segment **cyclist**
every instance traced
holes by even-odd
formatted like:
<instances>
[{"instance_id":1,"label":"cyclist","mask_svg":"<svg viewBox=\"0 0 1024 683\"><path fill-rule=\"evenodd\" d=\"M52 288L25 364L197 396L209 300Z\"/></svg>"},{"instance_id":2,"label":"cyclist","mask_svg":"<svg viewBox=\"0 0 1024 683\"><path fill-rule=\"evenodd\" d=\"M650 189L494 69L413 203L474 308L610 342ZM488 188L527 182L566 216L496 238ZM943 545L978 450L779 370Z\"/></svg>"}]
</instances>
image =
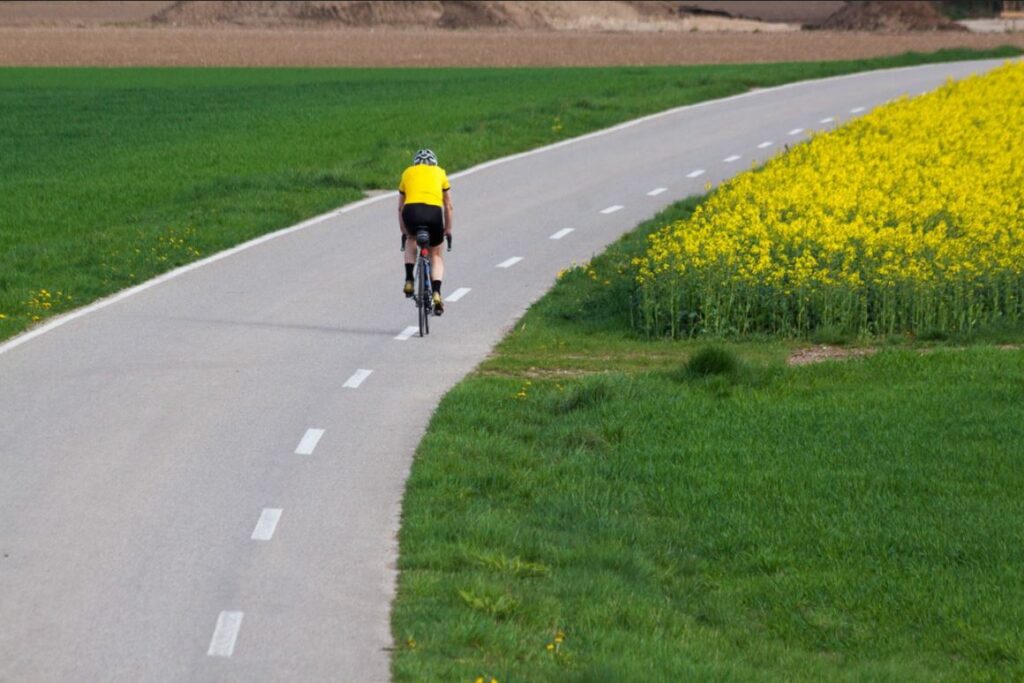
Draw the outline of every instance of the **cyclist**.
<instances>
[{"instance_id":1,"label":"cyclist","mask_svg":"<svg viewBox=\"0 0 1024 683\"><path fill-rule=\"evenodd\" d=\"M429 238L434 311L438 315L444 312L441 291L444 269L442 244L446 235L451 235L452 223L452 203L450 195L450 185L444 169L438 166L436 155L430 149L421 149L413 156L413 164L402 173L399 189L398 213L401 232L411 237L407 242L404 256L405 280L403 291L406 297L412 297L414 289L413 274L417 251L415 230L424 226L429 232Z\"/></svg>"}]
</instances>

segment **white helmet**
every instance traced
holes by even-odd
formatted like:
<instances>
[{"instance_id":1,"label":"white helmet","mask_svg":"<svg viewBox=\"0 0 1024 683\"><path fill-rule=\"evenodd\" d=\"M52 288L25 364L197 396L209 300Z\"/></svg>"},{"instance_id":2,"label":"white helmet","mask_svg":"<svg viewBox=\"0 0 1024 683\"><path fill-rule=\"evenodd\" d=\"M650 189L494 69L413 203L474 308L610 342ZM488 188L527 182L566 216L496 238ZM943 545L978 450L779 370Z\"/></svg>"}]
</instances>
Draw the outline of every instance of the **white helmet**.
<instances>
[{"instance_id":1,"label":"white helmet","mask_svg":"<svg viewBox=\"0 0 1024 683\"><path fill-rule=\"evenodd\" d=\"M413 162L414 165L424 164L433 166L437 166L437 158L433 151L429 149L421 149L414 155Z\"/></svg>"}]
</instances>

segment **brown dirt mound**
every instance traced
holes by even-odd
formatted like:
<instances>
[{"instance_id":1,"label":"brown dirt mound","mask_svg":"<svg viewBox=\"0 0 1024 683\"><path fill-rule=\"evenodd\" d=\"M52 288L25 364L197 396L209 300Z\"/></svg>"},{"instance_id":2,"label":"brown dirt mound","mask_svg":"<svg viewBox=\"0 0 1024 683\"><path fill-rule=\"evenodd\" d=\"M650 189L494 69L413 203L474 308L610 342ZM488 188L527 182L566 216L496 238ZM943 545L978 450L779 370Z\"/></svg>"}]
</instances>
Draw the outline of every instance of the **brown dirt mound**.
<instances>
[{"instance_id":1,"label":"brown dirt mound","mask_svg":"<svg viewBox=\"0 0 1024 683\"><path fill-rule=\"evenodd\" d=\"M189 26L228 24L264 26L311 23L334 23L354 27L392 26L405 27L435 25L442 14L442 2L417 2L413 1L375 2L369 0L345 2L313 0L283 1L233 0L199 0L176 2L154 15L152 19L155 23Z\"/></svg>"},{"instance_id":2,"label":"brown dirt mound","mask_svg":"<svg viewBox=\"0 0 1024 683\"><path fill-rule=\"evenodd\" d=\"M723 12L733 17L756 19L768 22L779 22L805 24L814 24L819 23L838 10L845 4L842 0L772 0L768 2L761 0L681 0L681 9L692 8L703 10Z\"/></svg>"},{"instance_id":3,"label":"brown dirt mound","mask_svg":"<svg viewBox=\"0 0 1024 683\"><path fill-rule=\"evenodd\" d=\"M548 0L441 0L383 2L379 0L280 0L263 2L252 0L193 0L175 2L155 14L152 20L159 24L179 26L206 26L229 25L267 28L277 26L307 26L353 28L400 28L559 30L781 30L782 25L735 18L723 12L714 12L724 15L709 23L706 12L672 0L578 0L571 2Z\"/></svg>"},{"instance_id":4,"label":"brown dirt mound","mask_svg":"<svg viewBox=\"0 0 1024 683\"><path fill-rule=\"evenodd\" d=\"M418 28L474 29L479 28L544 29L553 28L546 18L553 6L566 3L536 2L505 2L485 0L438 0L382 2L378 0L296 0L292 1L220 0L179 1L155 15L152 19L158 23L189 26L228 24L244 26L263 26L311 24L358 28ZM605 9L620 10L624 2L605 2ZM593 3L572 3L575 11Z\"/></svg>"},{"instance_id":5,"label":"brown dirt mound","mask_svg":"<svg viewBox=\"0 0 1024 683\"><path fill-rule=\"evenodd\" d=\"M831 30L893 32L918 31L953 30L966 31L964 27L946 18L933 3L922 0L868 0L866 1L851 1L820 24L818 28Z\"/></svg>"},{"instance_id":6,"label":"brown dirt mound","mask_svg":"<svg viewBox=\"0 0 1024 683\"><path fill-rule=\"evenodd\" d=\"M443 9L436 25L441 28L462 29L485 28L551 28L538 9L519 3L481 2L475 0L459 1L449 1L439 2Z\"/></svg>"}]
</instances>

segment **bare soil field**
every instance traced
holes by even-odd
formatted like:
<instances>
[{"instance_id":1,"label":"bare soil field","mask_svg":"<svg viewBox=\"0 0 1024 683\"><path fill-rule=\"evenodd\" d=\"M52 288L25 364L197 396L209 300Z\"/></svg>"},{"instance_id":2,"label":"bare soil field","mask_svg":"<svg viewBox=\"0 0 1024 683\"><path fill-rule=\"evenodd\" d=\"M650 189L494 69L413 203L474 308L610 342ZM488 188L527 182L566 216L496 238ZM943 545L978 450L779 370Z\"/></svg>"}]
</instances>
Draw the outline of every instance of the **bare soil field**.
<instances>
[{"instance_id":1,"label":"bare soil field","mask_svg":"<svg viewBox=\"0 0 1024 683\"><path fill-rule=\"evenodd\" d=\"M648 65L853 59L953 47L987 48L1008 44L1024 47L1024 34L979 34L932 30L947 22L927 1L871 2L848 5L838 2L681 2L666 0L635 2L481 0L473 3L448 0L373 2L366 0L298 0L290 2L259 2L252 0L149 1L47 2L0 1L0 65L103 66L551 66ZM833 30L799 31L800 23L826 24Z\"/></svg>"},{"instance_id":2,"label":"bare soil field","mask_svg":"<svg viewBox=\"0 0 1024 683\"><path fill-rule=\"evenodd\" d=\"M483 30L468 31L376 29L356 30L352 29L128 28L100 27L67 28L35 27L0 27L0 66L306 66L397 67L460 66L585 66L698 64L853 59L954 47L989 48L1011 44L1024 49L1024 34L985 34L938 32L894 34L818 31L774 33L663 33L519 31Z\"/></svg>"}]
</instances>

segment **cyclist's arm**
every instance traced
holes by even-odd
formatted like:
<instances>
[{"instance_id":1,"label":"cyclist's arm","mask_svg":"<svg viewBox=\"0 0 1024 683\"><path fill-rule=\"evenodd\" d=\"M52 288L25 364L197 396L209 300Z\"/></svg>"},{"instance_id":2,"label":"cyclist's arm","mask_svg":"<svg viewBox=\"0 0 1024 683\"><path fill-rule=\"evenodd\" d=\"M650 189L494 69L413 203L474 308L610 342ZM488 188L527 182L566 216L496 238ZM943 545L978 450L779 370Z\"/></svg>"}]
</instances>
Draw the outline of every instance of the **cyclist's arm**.
<instances>
[{"instance_id":1,"label":"cyclist's arm","mask_svg":"<svg viewBox=\"0 0 1024 683\"><path fill-rule=\"evenodd\" d=\"M449 190L444 190L443 193L445 233L450 235L452 231L452 218L453 210L451 198Z\"/></svg>"},{"instance_id":2,"label":"cyclist's arm","mask_svg":"<svg viewBox=\"0 0 1024 683\"><path fill-rule=\"evenodd\" d=\"M398 216L400 231L403 234L407 234L407 231L405 227L403 216L403 211L405 203L405 194L399 190L398 199Z\"/></svg>"}]
</instances>

